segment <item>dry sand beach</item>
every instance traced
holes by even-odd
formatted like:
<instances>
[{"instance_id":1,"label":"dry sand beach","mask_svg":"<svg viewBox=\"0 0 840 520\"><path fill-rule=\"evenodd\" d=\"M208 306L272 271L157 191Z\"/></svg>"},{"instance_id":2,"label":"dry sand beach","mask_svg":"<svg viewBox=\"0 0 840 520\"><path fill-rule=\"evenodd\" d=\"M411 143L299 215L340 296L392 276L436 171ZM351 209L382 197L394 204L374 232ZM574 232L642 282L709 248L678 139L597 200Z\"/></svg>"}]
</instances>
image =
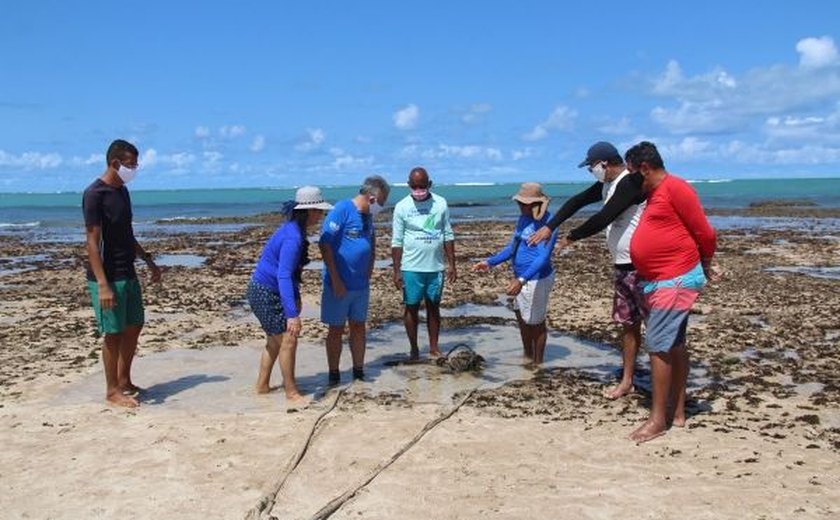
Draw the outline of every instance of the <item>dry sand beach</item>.
<instances>
[{"instance_id":1,"label":"dry sand beach","mask_svg":"<svg viewBox=\"0 0 840 520\"><path fill-rule=\"evenodd\" d=\"M615 327L610 324L611 269L603 239L591 238L556 256L557 278L549 314L550 336L545 369L534 371L522 367L516 326L500 295L509 272L501 268L484 277L468 272L471 264L499 248L509 237L511 224L477 223L456 225L459 280L444 293L443 350L465 341L488 360L481 374L450 374L431 364L405 365L407 346L400 323L400 297L390 280L388 225L381 226L377 254L384 262L374 273L367 382L350 385L346 369L341 389L325 392L324 328L318 321L319 270L304 272L304 330L297 370L302 390L316 398L311 408L287 412L281 391L258 397L252 391L263 335L244 303L244 289L263 244L278 220L268 215L261 226L236 233L161 236L146 247L157 255L198 255L204 264L166 267L162 286L144 284L147 318L134 371L136 383L147 388L141 408L129 410L107 407L92 314L84 283L82 248L79 244L32 245L2 238L3 258L46 253L35 269L0 277L0 517L7 518L443 518L839 518L840 507L840 281L794 272L802 268L838 266L840 236L750 228L720 231L718 259L726 277L703 294L688 328L692 367L688 425L638 447L625 438L648 413L645 392L616 401L605 401L600 392L620 367Z\"/></svg>"}]
</instances>

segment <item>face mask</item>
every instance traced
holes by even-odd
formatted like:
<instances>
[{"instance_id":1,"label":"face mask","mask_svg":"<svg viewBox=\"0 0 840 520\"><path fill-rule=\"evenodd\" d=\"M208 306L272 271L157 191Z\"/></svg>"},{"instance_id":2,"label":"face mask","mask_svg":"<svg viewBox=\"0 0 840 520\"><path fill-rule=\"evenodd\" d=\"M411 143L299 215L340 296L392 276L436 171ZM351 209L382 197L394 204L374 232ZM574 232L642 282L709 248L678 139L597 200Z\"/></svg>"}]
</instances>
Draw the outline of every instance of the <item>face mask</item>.
<instances>
[{"instance_id":1,"label":"face mask","mask_svg":"<svg viewBox=\"0 0 840 520\"><path fill-rule=\"evenodd\" d=\"M136 177L137 173L137 168L128 168L120 164L120 166L117 173L123 183L128 183L132 181Z\"/></svg>"},{"instance_id":2,"label":"face mask","mask_svg":"<svg viewBox=\"0 0 840 520\"><path fill-rule=\"evenodd\" d=\"M376 215L381 212L384 208L383 206L378 203L378 201L374 200L374 201L370 203L369 210L371 215Z\"/></svg>"},{"instance_id":3,"label":"face mask","mask_svg":"<svg viewBox=\"0 0 840 520\"><path fill-rule=\"evenodd\" d=\"M600 182L604 182L605 178L605 174L606 172L604 167L602 163L600 163L590 168L590 173Z\"/></svg>"},{"instance_id":4,"label":"face mask","mask_svg":"<svg viewBox=\"0 0 840 520\"><path fill-rule=\"evenodd\" d=\"M421 188L417 189L411 189L411 196L414 200L421 201L425 200L429 194L429 188Z\"/></svg>"}]
</instances>

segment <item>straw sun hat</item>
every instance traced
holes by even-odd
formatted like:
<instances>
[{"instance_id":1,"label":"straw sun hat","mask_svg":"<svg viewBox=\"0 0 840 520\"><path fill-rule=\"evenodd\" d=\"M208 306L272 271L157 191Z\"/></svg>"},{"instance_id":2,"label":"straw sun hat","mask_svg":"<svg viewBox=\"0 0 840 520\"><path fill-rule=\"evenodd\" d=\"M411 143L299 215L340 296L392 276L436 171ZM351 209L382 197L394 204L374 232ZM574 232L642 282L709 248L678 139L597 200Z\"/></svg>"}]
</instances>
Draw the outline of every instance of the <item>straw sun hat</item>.
<instances>
[{"instance_id":1,"label":"straw sun hat","mask_svg":"<svg viewBox=\"0 0 840 520\"><path fill-rule=\"evenodd\" d=\"M527 182L522 184L517 194L512 197L512 200L525 204L541 203L532 207L532 215L535 220L540 220L546 213L550 199L551 198L543 193L541 184L533 182Z\"/></svg>"},{"instance_id":2,"label":"straw sun hat","mask_svg":"<svg viewBox=\"0 0 840 520\"><path fill-rule=\"evenodd\" d=\"M319 188L314 186L303 186L296 191L295 198L295 204L293 209L315 209L327 211L333 208L331 204L325 201Z\"/></svg>"}]
</instances>

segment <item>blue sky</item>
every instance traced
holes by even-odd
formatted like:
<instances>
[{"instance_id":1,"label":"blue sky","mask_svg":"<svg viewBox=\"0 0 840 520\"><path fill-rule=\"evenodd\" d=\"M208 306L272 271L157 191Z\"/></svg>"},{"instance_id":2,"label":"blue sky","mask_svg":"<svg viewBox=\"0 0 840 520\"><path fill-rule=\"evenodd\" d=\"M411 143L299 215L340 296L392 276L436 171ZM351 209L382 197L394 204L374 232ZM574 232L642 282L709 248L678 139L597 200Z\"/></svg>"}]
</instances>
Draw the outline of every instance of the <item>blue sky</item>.
<instances>
[{"instance_id":1,"label":"blue sky","mask_svg":"<svg viewBox=\"0 0 840 520\"><path fill-rule=\"evenodd\" d=\"M413 165L425 165L437 182L586 181L586 172L575 168L592 141L609 140L623 150L644 138L657 142L669 170L689 178L840 176L840 1L819 1L595 2L479 1L469 2L399 1L216 2L158 1L131 2L30 0L4 3L0 32L0 191L80 191L104 168L104 151L113 138L128 138L140 148L142 169L133 189L354 184L373 171L400 183Z\"/></svg>"}]
</instances>

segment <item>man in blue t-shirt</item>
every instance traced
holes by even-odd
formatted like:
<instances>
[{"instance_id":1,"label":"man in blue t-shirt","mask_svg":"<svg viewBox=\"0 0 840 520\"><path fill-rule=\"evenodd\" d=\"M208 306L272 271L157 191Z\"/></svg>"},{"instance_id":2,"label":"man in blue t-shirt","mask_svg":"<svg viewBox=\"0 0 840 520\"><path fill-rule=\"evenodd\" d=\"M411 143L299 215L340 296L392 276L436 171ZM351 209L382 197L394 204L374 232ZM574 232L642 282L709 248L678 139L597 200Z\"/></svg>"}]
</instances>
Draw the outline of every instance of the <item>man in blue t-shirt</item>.
<instances>
[{"instance_id":1,"label":"man in blue t-shirt","mask_svg":"<svg viewBox=\"0 0 840 520\"><path fill-rule=\"evenodd\" d=\"M379 175L367 177L355 197L338 202L325 218L319 243L325 267L321 305L321 321L329 326L326 345L330 384L338 384L340 380L339 364L345 323L349 321L351 354L353 363L353 377L360 380L364 378L364 357L366 345L366 323L369 299L369 283L375 261L375 232L372 218L382 210L387 201L390 190L389 184Z\"/></svg>"}]
</instances>

